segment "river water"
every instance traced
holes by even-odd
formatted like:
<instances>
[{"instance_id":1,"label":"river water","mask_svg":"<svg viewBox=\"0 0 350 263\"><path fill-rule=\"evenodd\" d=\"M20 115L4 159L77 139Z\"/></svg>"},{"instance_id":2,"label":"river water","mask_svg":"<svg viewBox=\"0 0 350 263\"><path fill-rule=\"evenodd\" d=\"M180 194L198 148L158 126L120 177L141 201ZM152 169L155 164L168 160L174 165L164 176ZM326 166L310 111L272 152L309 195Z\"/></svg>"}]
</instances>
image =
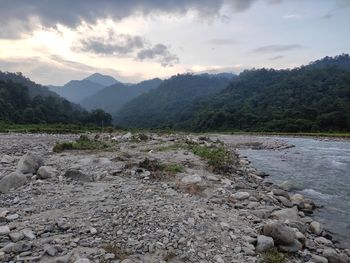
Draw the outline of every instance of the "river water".
<instances>
[{"instance_id":1,"label":"river water","mask_svg":"<svg viewBox=\"0 0 350 263\"><path fill-rule=\"evenodd\" d=\"M283 150L239 150L240 155L246 155L254 167L269 174L266 180L271 182L278 183L285 181L291 181L297 186L298 192L314 200L317 204L325 207L315 210L314 218L321 223L334 234L335 239L340 241L342 245L348 248L350 247L350 141L345 141L323 140L308 138L270 137L263 139L282 140L294 145L295 147Z\"/></svg>"}]
</instances>

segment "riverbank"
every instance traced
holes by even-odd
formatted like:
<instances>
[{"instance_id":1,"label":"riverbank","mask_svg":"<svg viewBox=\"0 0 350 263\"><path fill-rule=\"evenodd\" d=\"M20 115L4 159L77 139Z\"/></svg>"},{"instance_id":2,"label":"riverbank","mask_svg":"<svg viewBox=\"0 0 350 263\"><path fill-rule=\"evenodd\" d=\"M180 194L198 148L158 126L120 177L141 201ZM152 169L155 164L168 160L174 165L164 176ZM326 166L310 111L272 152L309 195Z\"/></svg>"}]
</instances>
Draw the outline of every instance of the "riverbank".
<instances>
[{"instance_id":1,"label":"riverbank","mask_svg":"<svg viewBox=\"0 0 350 263\"><path fill-rule=\"evenodd\" d=\"M263 174L251 167L246 159L241 159L232 148L214 138L182 134L91 134L73 147L85 146L85 150L65 150L57 152L51 151L56 143L78 139L79 135L15 134L1 134L0 138L1 176L2 180L15 170L22 170L29 179L0 195L0 229L1 243L0 256L4 262L15 260L29 260L43 262L108 262L220 262L269 262L270 257L276 257L282 262L323 262L328 257L331 262L344 262L348 261L350 251L340 250L333 244L322 227L309 216L314 206L311 200L290 194L286 191L263 181ZM28 155L22 156L28 152L34 152L34 170L26 171L23 166ZM287 145L276 143L273 147L286 147ZM13 178L24 178L20 174ZM277 248L283 253L277 252L273 248ZM87 145L95 147L89 149Z\"/></svg>"}]
</instances>

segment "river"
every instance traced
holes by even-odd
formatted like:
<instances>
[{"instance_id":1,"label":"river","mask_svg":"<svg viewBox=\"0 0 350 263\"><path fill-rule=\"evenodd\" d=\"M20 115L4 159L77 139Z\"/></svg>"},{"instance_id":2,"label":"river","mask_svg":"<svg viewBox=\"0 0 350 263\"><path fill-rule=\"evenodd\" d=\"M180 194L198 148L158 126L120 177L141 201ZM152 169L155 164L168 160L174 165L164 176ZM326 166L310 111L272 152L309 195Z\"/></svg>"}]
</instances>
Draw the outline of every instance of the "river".
<instances>
[{"instance_id":1,"label":"river","mask_svg":"<svg viewBox=\"0 0 350 263\"><path fill-rule=\"evenodd\" d=\"M244 149L238 151L242 155L246 155L254 167L271 175L265 180L277 183L285 181L291 181L297 186L298 192L310 198L323 207L314 211L314 218L325 226L343 246L350 248L350 141L338 141L330 139L301 138L281 137L263 137L264 139L273 140L282 140L290 144L296 145L295 147L282 150L260 150Z\"/></svg>"}]
</instances>

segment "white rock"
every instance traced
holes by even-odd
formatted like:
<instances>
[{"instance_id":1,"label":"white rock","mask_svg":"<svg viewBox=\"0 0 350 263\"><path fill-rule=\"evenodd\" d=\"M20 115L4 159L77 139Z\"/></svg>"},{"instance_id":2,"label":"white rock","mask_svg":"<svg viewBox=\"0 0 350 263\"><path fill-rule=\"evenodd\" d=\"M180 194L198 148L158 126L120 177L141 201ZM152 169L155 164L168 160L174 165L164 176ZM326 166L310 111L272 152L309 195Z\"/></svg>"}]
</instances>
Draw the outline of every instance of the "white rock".
<instances>
[{"instance_id":1,"label":"white rock","mask_svg":"<svg viewBox=\"0 0 350 263\"><path fill-rule=\"evenodd\" d=\"M202 180L201 176L197 175L188 175L184 177L181 180L182 183L185 184L193 184L200 183Z\"/></svg>"},{"instance_id":2,"label":"white rock","mask_svg":"<svg viewBox=\"0 0 350 263\"><path fill-rule=\"evenodd\" d=\"M315 234L315 235L319 235L321 234L323 230L322 226L319 222L315 221L313 221L312 223L311 221L310 228L311 232Z\"/></svg>"},{"instance_id":3,"label":"white rock","mask_svg":"<svg viewBox=\"0 0 350 263\"><path fill-rule=\"evenodd\" d=\"M233 194L233 197L238 200L244 200L249 198L250 196L251 195L247 192L235 192L237 193Z\"/></svg>"},{"instance_id":4,"label":"white rock","mask_svg":"<svg viewBox=\"0 0 350 263\"><path fill-rule=\"evenodd\" d=\"M274 241L272 237L264 236L265 235L260 235L257 237L257 241L256 250L259 252L264 252L274 247Z\"/></svg>"},{"instance_id":5,"label":"white rock","mask_svg":"<svg viewBox=\"0 0 350 263\"><path fill-rule=\"evenodd\" d=\"M37 179L46 179L54 177L56 174L57 176L58 171L53 168L49 166L42 166L38 169L37 174Z\"/></svg>"},{"instance_id":6,"label":"white rock","mask_svg":"<svg viewBox=\"0 0 350 263\"><path fill-rule=\"evenodd\" d=\"M0 163L5 164L9 164L14 162L15 160L14 158L8 155L4 155L1 160Z\"/></svg>"},{"instance_id":7,"label":"white rock","mask_svg":"<svg viewBox=\"0 0 350 263\"><path fill-rule=\"evenodd\" d=\"M43 166L43 161L40 156L34 153L28 153L21 157L21 158L17 166L17 170L24 174L32 174L36 173L38 169L42 166Z\"/></svg>"},{"instance_id":8,"label":"white rock","mask_svg":"<svg viewBox=\"0 0 350 263\"><path fill-rule=\"evenodd\" d=\"M287 220L298 220L299 218L298 209L295 207L291 208L282 209L277 211L275 211L270 215L273 217L278 219Z\"/></svg>"},{"instance_id":9,"label":"white rock","mask_svg":"<svg viewBox=\"0 0 350 263\"><path fill-rule=\"evenodd\" d=\"M10 232L10 230L8 226L0 226L0 236L8 235Z\"/></svg>"},{"instance_id":10,"label":"white rock","mask_svg":"<svg viewBox=\"0 0 350 263\"><path fill-rule=\"evenodd\" d=\"M0 180L0 193L7 193L10 189L15 188L17 188L23 185L28 181L27 176L17 171L15 172L13 172L7 175Z\"/></svg>"},{"instance_id":11,"label":"white rock","mask_svg":"<svg viewBox=\"0 0 350 263\"><path fill-rule=\"evenodd\" d=\"M34 240L36 237L32 230L30 229L23 229L22 232L25 237L30 240Z\"/></svg>"}]
</instances>

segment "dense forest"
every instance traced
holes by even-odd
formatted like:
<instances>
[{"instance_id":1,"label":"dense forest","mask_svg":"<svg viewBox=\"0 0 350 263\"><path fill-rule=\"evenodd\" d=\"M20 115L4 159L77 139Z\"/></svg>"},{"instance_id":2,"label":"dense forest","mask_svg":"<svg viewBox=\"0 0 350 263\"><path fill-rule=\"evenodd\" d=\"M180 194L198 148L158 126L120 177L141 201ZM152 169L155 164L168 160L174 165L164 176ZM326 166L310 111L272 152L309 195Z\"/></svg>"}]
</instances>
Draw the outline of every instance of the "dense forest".
<instances>
[{"instance_id":1,"label":"dense forest","mask_svg":"<svg viewBox=\"0 0 350 263\"><path fill-rule=\"evenodd\" d=\"M51 92L45 93L46 96L39 96L31 97L28 87L10 80L4 81L0 81L0 122L6 123L23 124L41 124L64 123L89 124L98 125L111 125L111 116L101 110L97 110L89 112L79 109L73 105L68 101L57 96L50 96ZM41 90L46 90L43 86Z\"/></svg>"},{"instance_id":2,"label":"dense forest","mask_svg":"<svg viewBox=\"0 0 350 263\"><path fill-rule=\"evenodd\" d=\"M219 84L208 79L196 79L198 76L184 75L173 77L166 81L158 88L133 100L120 110L116 116L117 124L124 127L151 128L169 128L199 131L256 131L301 132L336 131L350 131L350 59L348 55L341 55L333 58L327 57L304 66L290 70L258 69L244 71L238 77L234 78L226 88L224 83Z\"/></svg>"},{"instance_id":3,"label":"dense forest","mask_svg":"<svg viewBox=\"0 0 350 263\"><path fill-rule=\"evenodd\" d=\"M206 74L198 75L184 74L186 75L176 75L161 83L159 87L151 90L139 96L127 104L119 111L114 116L114 120L117 126L139 128L163 128L167 127L174 128L183 128L189 125L194 114L203 100L223 89L227 86L232 79L233 75L227 76L228 75L220 76Z\"/></svg>"}]
</instances>

